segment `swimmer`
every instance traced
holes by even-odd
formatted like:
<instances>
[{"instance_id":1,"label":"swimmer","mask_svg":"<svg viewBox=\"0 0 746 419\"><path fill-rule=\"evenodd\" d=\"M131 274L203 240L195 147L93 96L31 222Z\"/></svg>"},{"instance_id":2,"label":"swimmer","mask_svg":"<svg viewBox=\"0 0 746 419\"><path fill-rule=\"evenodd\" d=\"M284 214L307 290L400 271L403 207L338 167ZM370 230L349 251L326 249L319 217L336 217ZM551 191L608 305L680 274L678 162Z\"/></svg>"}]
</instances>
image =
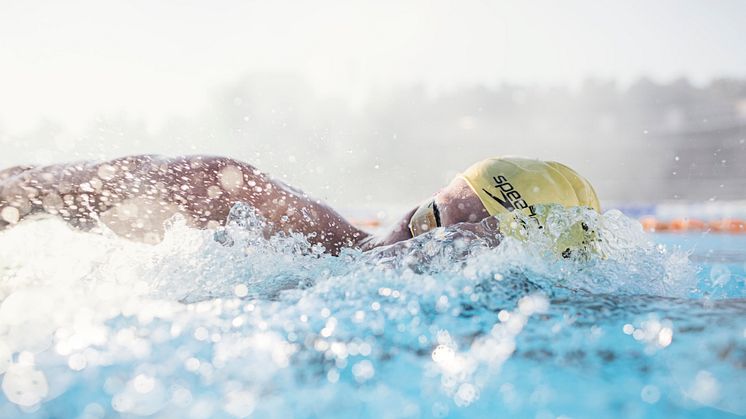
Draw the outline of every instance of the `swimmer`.
<instances>
[{"instance_id":1,"label":"swimmer","mask_svg":"<svg viewBox=\"0 0 746 419\"><path fill-rule=\"evenodd\" d=\"M329 206L243 162L223 157L197 156L170 158L143 154L102 162L84 162L46 166L20 166L0 171L0 229L13 225L30 216L38 214L53 214L77 228L90 231L103 224L118 234L136 240L156 244L163 236L164 222L177 214L184 216L188 225L199 228L217 228L225 223L231 207L238 202L249 203L267 222L267 236L280 232L304 234L312 243L322 245L327 252L336 255L345 247L367 250L403 242L439 227L458 225L465 230L477 231L482 228L481 220L492 221L492 216L519 211L530 217L534 216L534 205L555 203L568 207L581 206L601 211L598 200L590 183L571 169L559 163L513 157L491 158L474 164L437 193L409 212L385 234L375 236L355 227Z\"/></svg>"}]
</instances>

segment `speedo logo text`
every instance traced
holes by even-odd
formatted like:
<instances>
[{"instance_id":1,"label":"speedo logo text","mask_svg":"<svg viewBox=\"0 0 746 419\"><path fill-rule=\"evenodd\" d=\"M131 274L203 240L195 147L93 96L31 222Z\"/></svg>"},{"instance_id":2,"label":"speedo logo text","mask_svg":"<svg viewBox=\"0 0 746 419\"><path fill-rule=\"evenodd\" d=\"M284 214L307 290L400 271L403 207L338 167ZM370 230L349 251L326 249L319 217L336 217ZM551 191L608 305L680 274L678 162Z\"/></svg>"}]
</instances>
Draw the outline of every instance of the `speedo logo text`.
<instances>
[{"instance_id":1,"label":"speedo logo text","mask_svg":"<svg viewBox=\"0 0 746 419\"><path fill-rule=\"evenodd\" d=\"M534 218L536 214L532 205L529 205L521 195L508 180L505 176L500 175L496 177L492 176L495 183L494 187L497 189L497 193L493 193L486 189L482 189L485 193L501 205L508 211L511 212L517 209L524 209L528 208L530 213L528 215Z\"/></svg>"}]
</instances>

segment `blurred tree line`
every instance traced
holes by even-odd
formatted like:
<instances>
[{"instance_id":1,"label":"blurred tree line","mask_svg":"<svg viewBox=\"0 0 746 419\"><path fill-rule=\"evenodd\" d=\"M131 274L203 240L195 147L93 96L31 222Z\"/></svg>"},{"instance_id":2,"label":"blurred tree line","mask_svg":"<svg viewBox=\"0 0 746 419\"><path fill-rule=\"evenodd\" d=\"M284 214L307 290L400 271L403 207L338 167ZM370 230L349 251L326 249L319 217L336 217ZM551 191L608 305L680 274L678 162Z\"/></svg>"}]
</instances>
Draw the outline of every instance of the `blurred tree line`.
<instances>
[{"instance_id":1,"label":"blurred tree line","mask_svg":"<svg viewBox=\"0 0 746 419\"><path fill-rule=\"evenodd\" d=\"M220 89L202 113L189 117L175 117L155 128L123 114L101 116L81 135L68 134L61 125L47 120L36 131L14 136L0 134L0 142L9 152L1 163L104 157L134 153L192 154L201 153L228 155L254 163L258 167L333 203L351 207L374 207L381 204L411 205L433 193L455 174L480 158L502 154L514 154L563 161L590 178L603 200L647 202L677 199L696 201L746 199L746 79L718 79L700 87L682 79L662 84L645 77L626 87L611 81L590 79L575 87L506 85L462 87L434 93L423 86L391 86L372 89L357 103L318 94L302 79L292 75L252 75Z\"/></svg>"}]
</instances>

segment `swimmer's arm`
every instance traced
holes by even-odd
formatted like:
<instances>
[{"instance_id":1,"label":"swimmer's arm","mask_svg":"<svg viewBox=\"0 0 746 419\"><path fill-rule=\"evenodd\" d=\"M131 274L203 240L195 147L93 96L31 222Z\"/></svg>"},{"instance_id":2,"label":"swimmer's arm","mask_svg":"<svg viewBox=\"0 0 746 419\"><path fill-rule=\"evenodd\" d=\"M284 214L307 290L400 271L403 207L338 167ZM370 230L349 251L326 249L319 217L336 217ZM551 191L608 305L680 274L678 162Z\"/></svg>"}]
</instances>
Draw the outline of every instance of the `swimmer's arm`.
<instances>
[{"instance_id":1,"label":"swimmer's arm","mask_svg":"<svg viewBox=\"0 0 746 419\"><path fill-rule=\"evenodd\" d=\"M59 216L73 226L86 230L96 226L102 216L106 216L110 227L116 224L123 225L116 230L125 231L127 223L138 223L142 212L163 214L165 220L177 212L185 215L190 225L205 227L212 221L216 223L224 221L233 202L246 199L242 190L238 196L223 188L223 182L232 186L232 181L222 182L220 169L232 162L228 159L205 156L170 158L153 155L125 156L114 160L92 162L88 161L29 168L17 174L11 169L0 172L0 211L7 206L13 207L7 213L14 216L14 223L28 216L42 212ZM127 211L137 209L132 219L120 219L118 211L107 213L123 205ZM246 179L251 180L257 178L254 168L246 165Z\"/></svg>"},{"instance_id":2,"label":"swimmer's arm","mask_svg":"<svg viewBox=\"0 0 746 419\"><path fill-rule=\"evenodd\" d=\"M80 184L88 180L86 174L90 169L85 163L68 165L35 166L25 166L8 169L0 172L0 211L2 220L5 225L17 223L27 217L44 211L61 215L69 222L75 224L84 224L84 219L89 219L90 194L80 190Z\"/></svg>"},{"instance_id":3,"label":"swimmer's arm","mask_svg":"<svg viewBox=\"0 0 746 419\"><path fill-rule=\"evenodd\" d=\"M129 199L140 197L158 202L161 194L155 191L158 177L153 171L166 161L162 158L150 155L140 155L121 158L103 162L93 162L87 161L65 164L33 167L3 181L0 203L13 208L9 211L15 214L14 224L26 217L40 213L56 215L77 228L88 230L97 226L101 215Z\"/></svg>"},{"instance_id":4,"label":"swimmer's arm","mask_svg":"<svg viewBox=\"0 0 746 419\"><path fill-rule=\"evenodd\" d=\"M139 223L140 207L147 212L157 212L156 217L166 219L177 212L185 215L189 224L201 228L223 224L233 204L243 202L250 204L271 224L270 235L280 231L300 233L310 238L312 242L321 244L334 255L343 247L350 247L368 235L357 229L330 207L283 183L270 177L248 164L228 158L208 156L191 156L172 158L148 155L126 157L104 162L83 162L32 168L10 169L0 172L0 214L7 219L0 223L0 228L18 222L25 217L40 212L60 215L64 220L79 228L89 229L97 225L100 216L106 215L110 227L117 223L124 232L130 223ZM138 208L137 217L124 220L117 211L108 212L123 205Z\"/></svg>"},{"instance_id":5,"label":"swimmer's arm","mask_svg":"<svg viewBox=\"0 0 746 419\"><path fill-rule=\"evenodd\" d=\"M178 203L180 209L190 216L193 225L202 228L224 224L231 208L236 202L243 202L252 206L268 223L266 234L271 235L281 231L299 233L309 238L310 243L323 245L327 252L337 255L341 248L350 246L367 235L353 226L329 206L282 182L269 176L249 164L229 158L213 156L188 156L165 160L150 169L160 173L141 173L144 178L155 178L166 184L167 195L159 198L164 201Z\"/></svg>"},{"instance_id":6,"label":"swimmer's arm","mask_svg":"<svg viewBox=\"0 0 746 419\"><path fill-rule=\"evenodd\" d=\"M15 208L5 210L10 206L11 200L10 186L13 178L22 173L33 168L33 166L18 166L0 170L0 230L9 225L13 222L16 215L21 216Z\"/></svg>"},{"instance_id":7,"label":"swimmer's arm","mask_svg":"<svg viewBox=\"0 0 746 419\"><path fill-rule=\"evenodd\" d=\"M336 255L343 248L352 247L358 242L363 240L368 234L354 227L332 208L321 201L313 198L279 180L275 179L246 163L226 158L208 158L204 160L206 166L202 189L212 189L216 191L218 205L206 205L223 209L218 218L222 224L234 203L243 202L251 205L268 224L266 233L269 237L279 232L303 234L313 244L322 245L326 252ZM204 205L200 204L190 209L194 213L199 212ZM211 217L216 218L214 212Z\"/></svg>"}]
</instances>

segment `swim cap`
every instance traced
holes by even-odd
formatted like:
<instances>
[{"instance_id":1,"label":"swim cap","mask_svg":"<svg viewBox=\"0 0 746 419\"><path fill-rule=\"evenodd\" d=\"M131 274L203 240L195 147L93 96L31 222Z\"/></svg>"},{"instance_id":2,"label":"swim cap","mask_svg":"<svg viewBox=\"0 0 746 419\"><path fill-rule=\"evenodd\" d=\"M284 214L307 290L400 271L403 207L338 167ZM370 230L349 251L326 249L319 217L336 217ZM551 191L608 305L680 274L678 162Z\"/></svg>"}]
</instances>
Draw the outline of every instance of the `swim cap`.
<instances>
[{"instance_id":1,"label":"swim cap","mask_svg":"<svg viewBox=\"0 0 746 419\"><path fill-rule=\"evenodd\" d=\"M600 205L594 189L587 180L568 167L556 162L513 157L501 157L484 160L469 167L461 176L479 198L490 215L499 217L502 225L501 231L506 234L523 240L527 240L527 227L524 222L516 223L519 218L531 219L544 231L553 203L566 207L586 207L600 213ZM598 234L582 221L578 221L555 232L546 232L554 235L553 247L557 254L567 257L574 255L588 255L589 251L593 252L593 243L598 241ZM513 218L517 210L523 215Z\"/></svg>"},{"instance_id":2,"label":"swim cap","mask_svg":"<svg viewBox=\"0 0 746 419\"><path fill-rule=\"evenodd\" d=\"M593 188L587 180L568 167L556 162L513 157L500 157L483 160L469 167L461 176L479 198L490 215L495 215L519 210L532 217L534 204L558 204L568 207L588 207L600 212L600 204Z\"/></svg>"}]
</instances>

